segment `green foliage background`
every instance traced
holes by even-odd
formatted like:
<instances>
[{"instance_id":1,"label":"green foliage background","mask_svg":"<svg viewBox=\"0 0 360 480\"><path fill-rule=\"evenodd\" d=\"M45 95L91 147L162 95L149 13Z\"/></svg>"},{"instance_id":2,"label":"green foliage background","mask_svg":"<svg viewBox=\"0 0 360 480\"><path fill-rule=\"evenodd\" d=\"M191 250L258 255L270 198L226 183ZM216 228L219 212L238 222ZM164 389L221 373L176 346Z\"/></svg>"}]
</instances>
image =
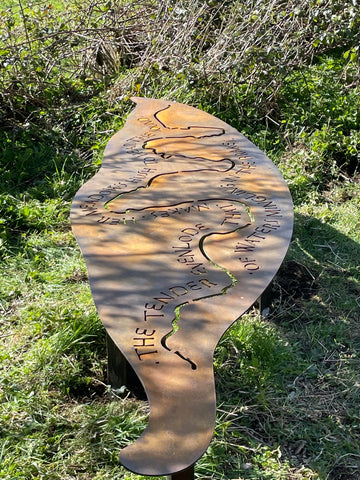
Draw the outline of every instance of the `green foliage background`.
<instances>
[{"instance_id":1,"label":"green foliage background","mask_svg":"<svg viewBox=\"0 0 360 480\"><path fill-rule=\"evenodd\" d=\"M98 170L106 142L121 127L132 108L131 95L169 99L193 105L219 117L245 134L277 164L292 191L296 215L295 230L289 253L272 287L273 302L270 315L263 319L255 308L239 320L219 343L214 361L218 394L218 420L213 442L195 469L198 477L226 479L360 480L359 352L360 348L360 265L359 170L360 82L359 56L360 18L358 0L244 0L204 0L120 1L88 0L46 3L41 1L5 0L0 8L0 308L1 312L0 349L0 479L94 479L139 478L118 466L117 451L139 436L147 421L147 404L126 392L113 391L106 383L106 357L105 334L92 302L84 263L70 230L69 205L79 186Z\"/></svg>"}]
</instances>

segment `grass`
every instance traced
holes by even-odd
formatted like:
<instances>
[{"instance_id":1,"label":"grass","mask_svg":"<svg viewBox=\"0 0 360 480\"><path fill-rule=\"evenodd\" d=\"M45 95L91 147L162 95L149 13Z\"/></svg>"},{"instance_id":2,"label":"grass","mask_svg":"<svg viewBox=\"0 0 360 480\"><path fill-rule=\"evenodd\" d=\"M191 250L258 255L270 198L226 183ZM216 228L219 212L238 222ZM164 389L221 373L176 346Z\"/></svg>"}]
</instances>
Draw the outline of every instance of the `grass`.
<instances>
[{"instance_id":1,"label":"grass","mask_svg":"<svg viewBox=\"0 0 360 480\"><path fill-rule=\"evenodd\" d=\"M147 422L147 404L126 391L114 391L106 382L106 335L95 310L88 283L85 265L70 229L69 205L78 187L98 170L104 146L113 133L120 129L132 107L127 98L133 95L167 98L200 107L233 125L265 151L280 169L291 190L295 206L295 230L288 254L272 286L271 314L263 319L255 308L242 317L221 340L213 358L219 399L216 431L209 449L196 465L196 477L205 479L306 480L360 480L360 355L360 224L359 129L360 95L358 50L359 14L352 2L255 2L153 2L82 2L54 3L45 15L40 2L5 2L0 9L0 31L3 44L0 50L0 253L0 399L0 478L28 480L142 479L118 466L117 451L139 436Z\"/></svg>"}]
</instances>

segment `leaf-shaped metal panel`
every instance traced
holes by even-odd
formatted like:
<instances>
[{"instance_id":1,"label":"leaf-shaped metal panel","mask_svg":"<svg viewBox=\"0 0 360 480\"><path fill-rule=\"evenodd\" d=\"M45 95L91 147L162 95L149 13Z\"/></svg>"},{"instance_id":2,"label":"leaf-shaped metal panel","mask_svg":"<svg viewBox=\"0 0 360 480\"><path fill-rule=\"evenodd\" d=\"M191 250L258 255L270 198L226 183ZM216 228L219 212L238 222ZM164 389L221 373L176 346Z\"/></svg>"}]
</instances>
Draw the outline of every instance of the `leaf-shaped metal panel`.
<instances>
[{"instance_id":1,"label":"leaf-shaped metal panel","mask_svg":"<svg viewBox=\"0 0 360 480\"><path fill-rule=\"evenodd\" d=\"M192 107L164 100L133 98L137 105L122 130L115 134L106 146L101 170L79 190L72 205L71 216L73 230L86 261L93 295L102 322L115 343L130 363L143 383L150 405L149 424L140 438L120 452L120 462L135 473L150 475L165 475L180 471L192 464L203 454L212 438L215 423L216 403L213 373L213 352L224 331L256 301L276 273L286 253L292 232L293 216L292 203L288 188L276 167L260 150L236 130L213 116Z\"/></svg>"}]
</instances>

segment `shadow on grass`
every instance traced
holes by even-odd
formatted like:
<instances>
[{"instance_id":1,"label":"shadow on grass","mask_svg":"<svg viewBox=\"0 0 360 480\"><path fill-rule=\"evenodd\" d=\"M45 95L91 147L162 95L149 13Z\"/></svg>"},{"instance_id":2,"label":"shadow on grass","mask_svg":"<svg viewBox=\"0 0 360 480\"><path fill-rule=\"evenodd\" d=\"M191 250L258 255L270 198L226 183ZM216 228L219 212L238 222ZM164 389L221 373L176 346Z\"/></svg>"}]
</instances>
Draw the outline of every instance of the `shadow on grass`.
<instances>
[{"instance_id":1,"label":"shadow on grass","mask_svg":"<svg viewBox=\"0 0 360 480\"><path fill-rule=\"evenodd\" d=\"M207 452L197 464L196 473L199 478L275 480L285 479L356 480L360 479L360 373L359 283L360 248L358 244L332 227L310 217L297 214L293 241L287 257L273 283L273 302L270 316L262 320L254 309L235 323L220 342L215 355L218 401L217 425L214 438ZM52 372L49 376L49 400L51 391L68 389L68 401L62 392L57 401L68 411L63 415L72 419L72 409L76 410L75 423L67 426L66 434L57 444L57 458L63 462L70 449L90 457L94 472L102 468L116 469L120 477L128 474L116 466L118 450L137 438L146 422L143 414L130 415L124 403L109 401L100 367L93 368L89 359L105 356L105 343L96 322L86 324L79 312L79 321L83 329L75 336L82 341L73 341L70 334L68 350L62 345L58 352L59 366L55 360L50 365ZM52 400L42 424L34 424L41 446L49 436L39 437L48 428L47 422L59 422ZM10 438L27 438L20 423ZM32 415L38 414L44 407L36 401L29 410ZM73 458L62 466L69 473L76 462ZM41 458L45 469L49 469L49 458L45 452ZM70 368L68 359L78 362L76 369ZM90 348L93 356L88 358Z\"/></svg>"},{"instance_id":2,"label":"shadow on grass","mask_svg":"<svg viewBox=\"0 0 360 480\"><path fill-rule=\"evenodd\" d=\"M79 153L74 153L74 147L64 140L59 133L52 131L40 131L40 127L29 124L28 128L18 126L11 131L0 132L0 146L2 154L0 166L0 240L1 248L0 255L14 254L22 251L26 242L25 238L27 234L53 228L67 222L68 212L68 205L83 180L84 170L89 169L85 164Z\"/></svg>"},{"instance_id":3,"label":"shadow on grass","mask_svg":"<svg viewBox=\"0 0 360 480\"><path fill-rule=\"evenodd\" d=\"M232 326L220 342L215 355L218 401L218 419L214 438L207 452L197 464L197 475L208 478L239 479L289 479L354 480L360 478L360 417L359 412L360 390L360 339L359 314L360 248L358 244L329 225L324 224L312 217L297 214L293 240L287 258L274 280L272 287L273 302L270 315L264 319L253 309ZM84 398L85 403L100 394L89 383Z\"/></svg>"},{"instance_id":4,"label":"shadow on grass","mask_svg":"<svg viewBox=\"0 0 360 480\"><path fill-rule=\"evenodd\" d=\"M297 214L293 240L287 257L272 285L273 302L270 315L262 320L254 310L241 318L228 332L217 348L215 360L220 408L217 433L213 445L214 451L222 446L223 465L219 464L221 478L267 479L289 478L293 479L316 478L323 480L354 480L360 478L360 416L359 412L360 390L360 327L359 323L360 297L360 245L329 225L323 223L312 217Z\"/></svg>"}]
</instances>

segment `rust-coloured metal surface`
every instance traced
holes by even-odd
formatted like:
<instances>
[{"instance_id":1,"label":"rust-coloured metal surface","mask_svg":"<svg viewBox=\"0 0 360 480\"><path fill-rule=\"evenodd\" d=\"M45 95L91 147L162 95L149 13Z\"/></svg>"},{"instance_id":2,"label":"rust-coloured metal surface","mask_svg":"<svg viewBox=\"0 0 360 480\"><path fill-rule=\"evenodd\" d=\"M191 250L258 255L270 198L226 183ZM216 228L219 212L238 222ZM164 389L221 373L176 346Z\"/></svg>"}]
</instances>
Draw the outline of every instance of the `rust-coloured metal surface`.
<instances>
[{"instance_id":1,"label":"rust-coloured metal surface","mask_svg":"<svg viewBox=\"0 0 360 480\"><path fill-rule=\"evenodd\" d=\"M120 452L120 462L131 471L147 475L167 475L188 468L203 454L212 438L215 420L216 404L213 371L213 351L224 331L256 301L279 268L289 245L293 221L292 201L287 186L275 166L260 150L233 128L216 118L192 107L163 100L133 98L137 105L126 121L124 128L112 137L105 150L103 163L99 172L79 190L72 205L71 216L73 230L86 261L93 295L101 319L110 336L131 364L143 383L150 405L149 424L140 438Z\"/></svg>"}]
</instances>

